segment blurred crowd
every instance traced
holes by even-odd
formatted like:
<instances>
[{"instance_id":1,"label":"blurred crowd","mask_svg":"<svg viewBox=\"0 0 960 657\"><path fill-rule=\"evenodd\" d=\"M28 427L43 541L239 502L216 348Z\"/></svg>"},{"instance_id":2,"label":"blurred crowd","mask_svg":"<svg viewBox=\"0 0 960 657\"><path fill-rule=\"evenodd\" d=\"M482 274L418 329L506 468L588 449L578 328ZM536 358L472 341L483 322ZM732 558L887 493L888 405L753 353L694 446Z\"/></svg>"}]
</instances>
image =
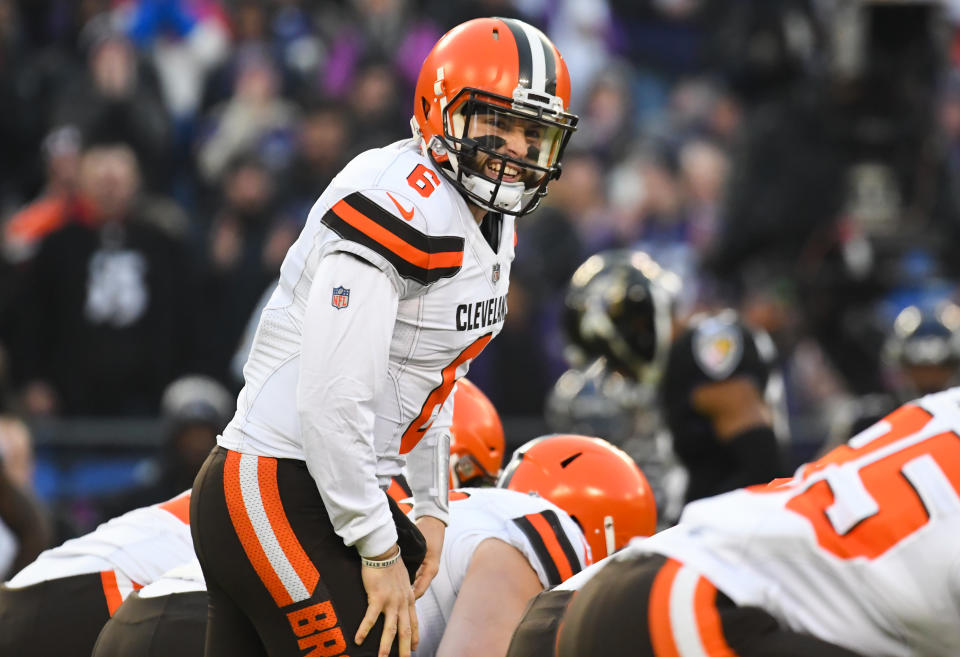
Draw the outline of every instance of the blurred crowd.
<instances>
[{"instance_id":1,"label":"blurred crowd","mask_svg":"<svg viewBox=\"0 0 960 657\"><path fill-rule=\"evenodd\" d=\"M183 376L200 376L229 395L240 390L245 330L316 198L347 160L366 149L408 137L413 85L425 54L445 30L472 17L494 15L522 18L546 31L566 58L573 79L572 110L582 118L563 162L563 173L538 211L522 220L505 330L470 370L504 417L543 417L546 397L568 365L561 316L569 276L589 255L611 248L643 249L680 280L677 314L731 305L778 343L794 440L814 450L840 400L859 400L892 388L882 349L905 307L922 314L955 297L960 223L956 178L960 157L960 79L954 21L960 17L957 3L892 3L908 13L885 15L866 0L11 0L0 0L0 388L0 412L27 418L162 416L164 390ZM939 322L960 331L960 314Z\"/></svg>"}]
</instances>

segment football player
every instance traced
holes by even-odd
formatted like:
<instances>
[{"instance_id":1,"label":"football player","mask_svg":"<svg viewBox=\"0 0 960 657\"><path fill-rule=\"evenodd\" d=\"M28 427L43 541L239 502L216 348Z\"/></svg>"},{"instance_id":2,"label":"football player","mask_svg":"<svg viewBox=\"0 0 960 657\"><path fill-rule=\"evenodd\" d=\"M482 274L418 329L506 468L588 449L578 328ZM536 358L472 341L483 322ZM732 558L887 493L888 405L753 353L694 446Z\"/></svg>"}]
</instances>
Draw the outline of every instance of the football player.
<instances>
[{"instance_id":1,"label":"football player","mask_svg":"<svg viewBox=\"0 0 960 657\"><path fill-rule=\"evenodd\" d=\"M508 488L468 488L451 491L451 513L438 573L417 604L421 635L416 657L502 655L527 603L534 595L582 571L591 561L591 553L601 556L624 546L633 535L647 535L655 525L655 506L644 476L626 454L602 440L580 436L551 436L533 441L519 449L500 483ZM189 564L168 573L161 580L130 596L102 630L92 657L160 656L201 657L206 620L204 579L197 565Z\"/></svg>"},{"instance_id":2,"label":"football player","mask_svg":"<svg viewBox=\"0 0 960 657\"><path fill-rule=\"evenodd\" d=\"M842 405L832 424L832 435L822 451L828 451L879 420L902 403L919 396L941 391L957 384L960 373L960 307L948 299L936 303L927 303L907 306L897 314L884 345L883 361L890 391L857 397Z\"/></svg>"},{"instance_id":3,"label":"football player","mask_svg":"<svg viewBox=\"0 0 960 657\"><path fill-rule=\"evenodd\" d=\"M544 594L532 607L517 633L510 657L555 654L528 650L532 646L556 641L558 656L592 654L594 646L603 645L603 654L641 656L688 655L805 655L895 657L913 656L946 657L960 653L960 387L911 401L818 460L800 467L794 476L694 502L687 507L677 526L631 545L615 557L561 586L569 591ZM552 619L554 634L544 633L544 617Z\"/></svg>"},{"instance_id":4,"label":"football player","mask_svg":"<svg viewBox=\"0 0 960 657\"><path fill-rule=\"evenodd\" d=\"M37 559L0 587L0 655L31 657L88 657L101 628L132 591L157 579L163 572L192 558L193 550L189 526L190 491L186 491L167 502L135 510L104 523L91 533L42 552Z\"/></svg>"},{"instance_id":5,"label":"football player","mask_svg":"<svg viewBox=\"0 0 960 657\"><path fill-rule=\"evenodd\" d=\"M484 393L465 377L457 383L453 398L454 406L452 422L450 429L450 488L495 486L501 468L505 449L505 440L503 427L496 409Z\"/></svg>"},{"instance_id":6,"label":"football player","mask_svg":"<svg viewBox=\"0 0 960 657\"><path fill-rule=\"evenodd\" d=\"M554 586L581 571L589 562L625 545L631 537L649 535L656 525L656 508L648 484L634 462L625 453L601 439L569 435L558 435L536 439L519 448L498 481L498 488L464 489L453 492L451 518L439 573L417 605L421 634L417 657L473 657L504 655L514 630L530 600L547 587Z\"/></svg>"},{"instance_id":7,"label":"football player","mask_svg":"<svg viewBox=\"0 0 960 657\"><path fill-rule=\"evenodd\" d=\"M589 258L574 272L566 299L565 326L570 341L588 357L603 357L607 368L642 383L657 383L662 410L672 438L674 451L688 471L687 501L780 476L783 470L778 433L785 436L785 423L775 424L778 417L776 397L782 397L782 382L773 369L775 349L768 335L748 328L732 310L694 316L682 327L673 314L674 277L641 251L624 250L600 253Z\"/></svg>"},{"instance_id":8,"label":"football player","mask_svg":"<svg viewBox=\"0 0 960 657\"><path fill-rule=\"evenodd\" d=\"M237 411L197 478L193 495L194 543L210 595L207 657L294 656L321 644L325 655L408 655L418 639L414 599L423 593L438 569L448 511L449 427L453 407L446 399L471 362L502 329L515 242L514 220L534 209L560 171L560 160L578 119L568 112L570 79L561 54L541 31L515 19L483 18L460 24L441 38L424 61L413 98L413 138L360 154L346 166L320 196L283 263L278 286L263 311L246 366ZM414 498L415 527L383 492L405 461Z\"/></svg>"},{"instance_id":9,"label":"football player","mask_svg":"<svg viewBox=\"0 0 960 657\"><path fill-rule=\"evenodd\" d=\"M189 562L171 569L152 583L131 594L103 626L96 640L91 657L203 657L207 620L207 592L199 562L194 559Z\"/></svg>"}]
</instances>

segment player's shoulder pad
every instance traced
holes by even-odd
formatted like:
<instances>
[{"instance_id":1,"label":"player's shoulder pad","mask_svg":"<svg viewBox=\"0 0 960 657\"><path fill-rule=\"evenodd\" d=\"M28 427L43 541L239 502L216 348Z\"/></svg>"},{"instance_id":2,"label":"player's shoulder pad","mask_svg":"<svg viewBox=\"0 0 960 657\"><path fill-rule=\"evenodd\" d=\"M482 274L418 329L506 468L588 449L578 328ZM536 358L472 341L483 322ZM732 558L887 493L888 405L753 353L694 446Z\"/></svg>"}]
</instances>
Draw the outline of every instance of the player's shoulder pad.
<instances>
[{"instance_id":1,"label":"player's shoulder pad","mask_svg":"<svg viewBox=\"0 0 960 657\"><path fill-rule=\"evenodd\" d=\"M401 276L425 285L455 275L462 266L465 234L459 211L446 191L438 188L444 184L418 150L401 143L363 153L349 163L333 182L334 194L322 222L343 238L360 244L378 254L393 266Z\"/></svg>"}]
</instances>

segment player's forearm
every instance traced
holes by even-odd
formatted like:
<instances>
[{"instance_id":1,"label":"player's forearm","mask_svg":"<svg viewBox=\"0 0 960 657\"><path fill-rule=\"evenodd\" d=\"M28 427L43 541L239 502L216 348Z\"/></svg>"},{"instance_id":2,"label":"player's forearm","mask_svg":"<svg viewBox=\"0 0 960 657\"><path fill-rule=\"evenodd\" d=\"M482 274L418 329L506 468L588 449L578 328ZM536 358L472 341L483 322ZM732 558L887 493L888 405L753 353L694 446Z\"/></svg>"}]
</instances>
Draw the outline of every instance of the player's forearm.
<instances>
[{"instance_id":1,"label":"player's forearm","mask_svg":"<svg viewBox=\"0 0 960 657\"><path fill-rule=\"evenodd\" d=\"M420 442L407 456L408 481L412 491L414 500L414 519L426 515L436 518L449 525L449 465L450 439L448 427L435 430L431 428Z\"/></svg>"}]
</instances>

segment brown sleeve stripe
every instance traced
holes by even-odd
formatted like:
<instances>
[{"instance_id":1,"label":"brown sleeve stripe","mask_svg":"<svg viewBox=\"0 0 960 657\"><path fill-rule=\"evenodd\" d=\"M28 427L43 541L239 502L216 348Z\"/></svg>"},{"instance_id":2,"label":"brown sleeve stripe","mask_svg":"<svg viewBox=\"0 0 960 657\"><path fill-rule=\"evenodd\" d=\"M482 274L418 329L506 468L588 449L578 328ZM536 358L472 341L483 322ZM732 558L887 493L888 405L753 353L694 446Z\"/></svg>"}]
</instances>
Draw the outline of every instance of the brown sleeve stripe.
<instances>
[{"instance_id":1,"label":"brown sleeve stripe","mask_svg":"<svg viewBox=\"0 0 960 657\"><path fill-rule=\"evenodd\" d=\"M545 571L549 585L556 586L581 570L580 561L561 526L559 520L551 509L540 513L528 515L512 520L526 536Z\"/></svg>"},{"instance_id":2,"label":"brown sleeve stripe","mask_svg":"<svg viewBox=\"0 0 960 657\"><path fill-rule=\"evenodd\" d=\"M455 275L462 266L464 238L450 236L438 237L425 235L360 193L356 192L334 204L322 219L323 223L342 237L366 246L386 258L402 276L426 284Z\"/></svg>"}]
</instances>

